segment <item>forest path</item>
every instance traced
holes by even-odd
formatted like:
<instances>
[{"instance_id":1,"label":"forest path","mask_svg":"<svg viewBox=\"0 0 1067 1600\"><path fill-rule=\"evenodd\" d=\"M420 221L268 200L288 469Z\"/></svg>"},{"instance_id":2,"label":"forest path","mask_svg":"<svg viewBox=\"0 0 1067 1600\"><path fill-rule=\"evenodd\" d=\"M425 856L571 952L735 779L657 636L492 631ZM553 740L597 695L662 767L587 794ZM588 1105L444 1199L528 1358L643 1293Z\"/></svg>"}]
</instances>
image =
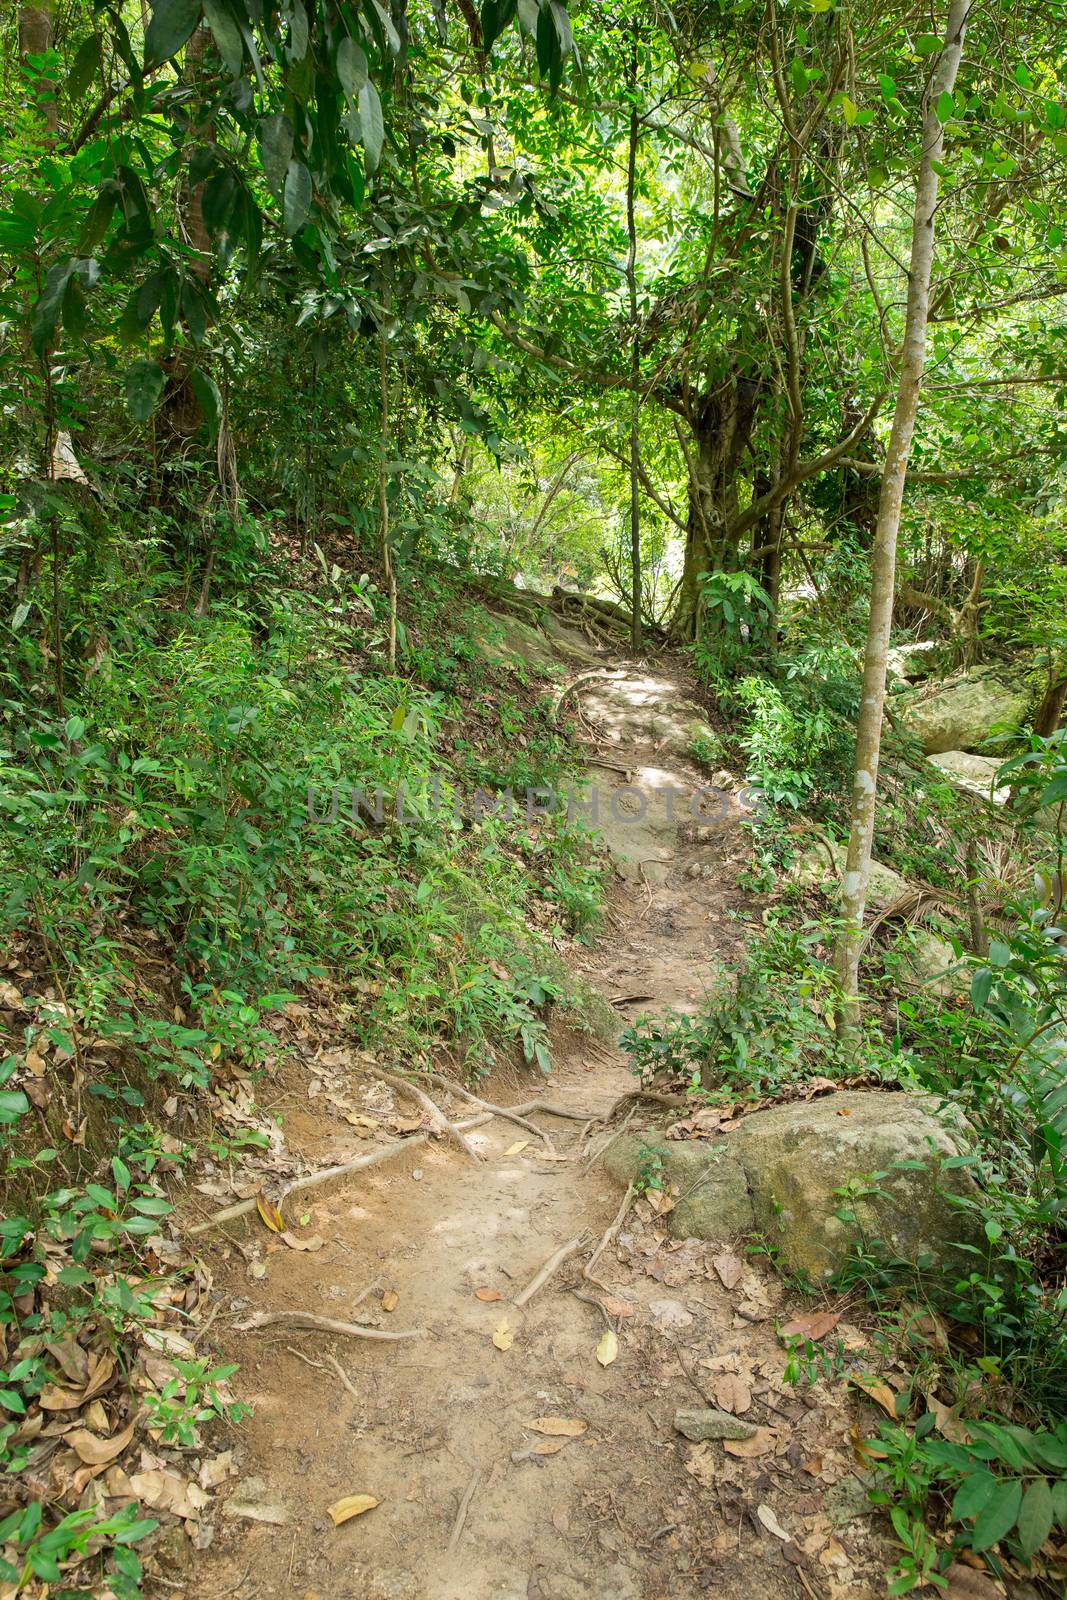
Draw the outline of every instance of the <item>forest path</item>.
<instances>
[{"instance_id":1,"label":"forest path","mask_svg":"<svg viewBox=\"0 0 1067 1600\"><path fill-rule=\"evenodd\" d=\"M313 1255L269 1243L257 1264L231 1250L216 1272L231 1312L300 1310L389 1330L420 1326L426 1339L386 1344L280 1328L218 1334L219 1356L241 1361L241 1393L256 1409L239 1431L239 1470L213 1548L195 1557L189 1595L256 1600L657 1600L713 1591L717 1596L841 1600L881 1591L860 1580L868 1539L847 1551L820 1505L829 1485L850 1471L837 1445L848 1429L839 1401L782 1393L783 1351L773 1329L787 1302L780 1280L717 1246L673 1240L647 1200L639 1200L590 1284L581 1268L619 1208L620 1196L589 1156L582 1122L536 1116L556 1145L556 1159L515 1125L497 1119L468 1134L482 1165L437 1140L308 1202L307 1222L327 1243ZM619 820L641 796L620 786L691 791L701 778L686 762L665 756L653 719L685 686L627 664L582 687L582 718L598 770L596 783L622 885L586 971L623 1015L695 1006L708 979L735 952L740 932L730 919L741 847L736 810L702 833L680 806L669 828L650 802L644 823L631 827ZM546 1098L590 1117L601 1116L634 1085L620 1054L567 1033L558 1042ZM754 1447L686 1443L672 1426L676 1408L701 1404L701 1393L744 1412L760 1429ZM581 1235L582 1246L521 1310L512 1301L560 1246ZM326 1508L351 1494L374 1495L379 1506L334 1528ZM367 1109L396 1105L385 1085L367 1084ZM596 1353L609 1326L617 1333L618 1356L605 1366ZM498 1102L532 1092L514 1084L483 1087ZM544 1431L544 1418L567 1419L577 1436ZM470 1110L434 1091L449 1117Z\"/></svg>"}]
</instances>

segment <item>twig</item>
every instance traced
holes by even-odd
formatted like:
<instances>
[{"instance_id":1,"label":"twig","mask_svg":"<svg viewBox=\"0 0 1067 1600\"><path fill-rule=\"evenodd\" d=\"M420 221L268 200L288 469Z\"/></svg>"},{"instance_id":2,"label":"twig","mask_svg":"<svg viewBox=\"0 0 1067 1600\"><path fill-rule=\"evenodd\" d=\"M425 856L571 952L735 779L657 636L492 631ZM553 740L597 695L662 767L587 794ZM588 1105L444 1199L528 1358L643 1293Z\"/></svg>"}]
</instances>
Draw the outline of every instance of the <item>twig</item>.
<instances>
[{"instance_id":1,"label":"twig","mask_svg":"<svg viewBox=\"0 0 1067 1600\"><path fill-rule=\"evenodd\" d=\"M473 1475L461 1500L457 1513L447 1548L450 1553L456 1548L462 1534L471 1501L480 1483L482 1475L481 1470L476 1470Z\"/></svg>"},{"instance_id":2,"label":"twig","mask_svg":"<svg viewBox=\"0 0 1067 1600\"><path fill-rule=\"evenodd\" d=\"M382 1286L383 1279L377 1278L370 1283L357 1295L353 1299L351 1303L354 1307L360 1304L378 1289Z\"/></svg>"},{"instance_id":3,"label":"twig","mask_svg":"<svg viewBox=\"0 0 1067 1600\"><path fill-rule=\"evenodd\" d=\"M609 1331L614 1331L614 1325L604 1305L598 1298L577 1289L572 1289L571 1293L577 1299L598 1309L603 1317Z\"/></svg>"},{"instance_id":4,"label":"twig","mask_svg":"<svg viewBox=\"0 0 1067 1600\"><path fill-rule=\"evenodd\" d=\"M397 1341L423 1338L427 1336L425 1330L418 1329L387 1331L296 1311L256 1313L245 1322L233 1324L237 1331L256 1331L271 1326L286 1326L380 1341Z\"/></svg>"},{"instance_id":5,"label":"twig","mask_svg":"<svg viewBox=\"0 0 1067 1600\"><path fill-rule=\"evenodd\" d=\"M567 1258L580 1247L586 1236L585 1231L558 1249L545 1263L528 1285L515 1299L513 1303L517 1307L522 1307L534 1296L553 1275Z\"/></svg>"},{"instance_id":6,"label":"twig","mask_svg":"<svg viewBox=\"0 0 1067 1600\"><path fill-rule=\"evenodd\" d=\"M361 1398L358 1392L351 1382L338 1361L331 1354L325 1353L325 1361L334 1368L345 1390L357 1401Z\"/></svg>"},{"instance_id":7,"label":"twig","mask_svg":"<svg viewBox=\"0 0 1067 1600\"><path fill-rule=\"evenodd\" d=\"M637 1108L635 1104L631 1109L618 1128L613 1132L607 1138L588 1159L582 1169L582 1175L587 1174L601 1159L610 1147L621 1137L636 1114Z\"/></svg>"},{"instance_id":8,"label":"twig","mask_svg":"<svg viewBox=\"0 0 1067 1600\"><path fill-rule=\"evenodd\" d=\"M618 1233L624 1221L634 1193L635 1186L632 1180L628 1186L621 1205L613 1221L605 1231L595 1250L583 1269L583 1277L595 1283L599 1281L593 1277L593 1269L601 1255Z\"/></svg>"},{"instance_id":9,"label":"twig","mask_svg":"<svg viewBox=\"0 0 1067 1600\"><path fill-rule=\"evenodd\" d=\"M459 1129L445 1117L440 1109L423 1090L409 1080L368 1064L367 1070L399 1092L404 1093L418 1102L430 1117L431 1122L438 1131L447 1134L464 1152L474 1165L481 1165L481 1159L469 1141Z\"/></svg>"},{"instance_id":10,"label":"twig","mask_svg":"<svg viewBox=\"0 0 1067 1600\"><path fill-rule=\"evenodd\" d=\"M450 1093L502 1119L510 1121L541 1138L550 1150L555 1150L550 1137L520 1113L518 1108L501 1107L481 1099L465 1088L434 1073L427 1073L429 1081Z\"/></svg>"}]
</instances>

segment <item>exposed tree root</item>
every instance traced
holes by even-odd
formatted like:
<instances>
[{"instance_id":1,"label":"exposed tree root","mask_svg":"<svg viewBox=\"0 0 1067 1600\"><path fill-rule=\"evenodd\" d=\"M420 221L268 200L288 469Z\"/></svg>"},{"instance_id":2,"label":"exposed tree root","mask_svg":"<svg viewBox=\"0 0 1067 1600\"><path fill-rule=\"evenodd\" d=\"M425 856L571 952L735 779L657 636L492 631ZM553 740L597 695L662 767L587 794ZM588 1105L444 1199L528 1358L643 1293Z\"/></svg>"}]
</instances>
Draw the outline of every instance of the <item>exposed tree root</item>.
<instances>
[{"instance_id":1,"label":"exposed tree root","mask_svg":"<svg viewBox=\"0 0 1067 1600\"><path fill-rule=\"evenodd\" d=\"M487 1102L460 1085L452 1082L435 1073L427 1073L428 1080L440 1088L497 1117L510 1121L541 1138L549 1149L555 1151L550 1136L521 1114L528 1107L503 1107ZM537 1102L529 1102L531 1107Z\"/></svg>"},{"instance_id":2,"label":"exposed tree root","mask_svg":"<svg viewBox=\"0 0 1067 1600\"><path fill-rule=\"evenodd\" d=\"M428 1337L424 1329L388 1331L297 1311L281 1311L277 1312L259 1312L243 1322L233 1324L238 1331L256 1331L271 1326L284 1326L385 1342L395 1342Z\"/></svg>"},{"instance_id":3,"label":"exposed tree root","mask_svg":"<svg viewBox=\"0 0 1067 1600\"><path fill-rule=\"evenodd\" d=\"M481 1165L481 1159L470 1142L455 1124L450 1122L425 1092L409 1080L367 1064L365 1069L401 1093L405 1093L418 1102L427 1113L434 1127L440 1132L447 1134L464 1152L474 1165Z\"/></svg>"},{"instance_id":4,"label":"exposed tree root","mask_svg":"<svg viewBox=\"0 0 1067 1600\"><path fill-rule=\"evenodd\" d=\"M605 1231L599 1243L583 1269L583 1277L602 1288L606 1287L594 1275L593 1270L605 1249L612 1243L619 1232L625 1219L634 1195L635 1187L632 1180L627 1188L621 1205L613 1221Z\"/></svg>"},{"instance_id":5,"label":"exposed tree root","mask_svg":"<svg viewBox=\"0 0 1067 1600\"><path fill-rule=\"evenodd\" d=\"M584 1242L587 1235L584 1232L562 1246L550 1257L523 1291L513 1301L515 1307L522 1307L544 1286L560 1267Z\"/></svg>"}]
</instances>

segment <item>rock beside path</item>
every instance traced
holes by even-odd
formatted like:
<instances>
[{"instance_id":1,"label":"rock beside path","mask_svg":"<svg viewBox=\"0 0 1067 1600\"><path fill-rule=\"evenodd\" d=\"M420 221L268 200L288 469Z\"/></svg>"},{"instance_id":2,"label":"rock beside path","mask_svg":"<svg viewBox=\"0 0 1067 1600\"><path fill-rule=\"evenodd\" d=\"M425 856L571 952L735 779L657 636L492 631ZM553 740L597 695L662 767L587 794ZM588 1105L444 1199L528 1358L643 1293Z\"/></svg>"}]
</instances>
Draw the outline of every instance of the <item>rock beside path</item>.
<instances>
[{"instance_id":1,"label":"rock beside path","mask_svg":"<svg viewBox=\"0 0 1067 1600\"><path fill-rule=\"evenodd\" d=\"M916 737L927 755L956 751L973 751L985 741L997 725L1019 723L1025 718L1031 699L1030 691L1024 685L997 677L991 673L975 671L938 684L920 694L903 696L896 702L898 716L905 731Z\"/></svg>"},{"instance_id":2,"label":"rock beside path","mask_svg":"<svg viewBox=\"0 0 1067 1600\"><path fill-rule=\"evenodd\" d=\"M878 1241L896 1257L911 1263L975 1263L960 1245L981 1245L981 1224L966 1205L981 1193L966 1168L943 1166L946 1160L965 1152L964 1130L935 1115L933 1103L909 1094L872 1091L839 1091L815 1100L785 1104L743 1118L736 1128L714 1141L671 1141L663 1131L623 1137L605 1154L605 1169L621 1184L648 1172L650 1150L660 1153L662 1175L677 1195L669 1220L673 1235L726 1240L755 1229L776 1249L787 1268L818 1278L842 1266L854 1248Z\"/></svg>"}]
</instances>

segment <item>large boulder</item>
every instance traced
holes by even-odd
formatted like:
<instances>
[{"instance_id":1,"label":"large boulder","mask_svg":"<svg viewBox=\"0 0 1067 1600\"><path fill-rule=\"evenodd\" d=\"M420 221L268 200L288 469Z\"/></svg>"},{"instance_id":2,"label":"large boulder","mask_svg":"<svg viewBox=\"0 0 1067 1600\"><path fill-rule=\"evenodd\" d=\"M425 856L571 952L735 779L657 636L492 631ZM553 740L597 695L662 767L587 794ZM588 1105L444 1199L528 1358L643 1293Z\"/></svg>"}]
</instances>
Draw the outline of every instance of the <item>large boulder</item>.
<instances>
[{"instance_id":1,"label":"large boulder","mask_svg":"<svg viewBox=\"0 0 1067 1600\"><path fill-rule=\"evenodd\" d=\"M897 713L903 729L918 739L927 755L951 751L973 751L984 742L996 725L1019 723L1025 718L1032 697L1025 686L984 671L972 671L949 681L937 683L915 695L902 696L897 702Z\"/></svg>"},{"instance_id":2,"label":"large boulder","mask_svg":"<svg viewBox=\"0 0 1067 1600\"><path fill-rule=\"evenodd\" d=\"M958 1202L975 1200L980 1192L965 1168L944 1168L944 1160L962 1153L967 1142L964 1124L935 1114L934 1103L910 1094L872 1091L840 1091L812 1101L790 1103L748 1116L716 1142L667 1140L663 1134L625 1135L605 1155L605 1169L623 1185L648 1170L649 1151L661 1152L662 1172L679 1197L669 1223L675 1235L727 1240L754 1226L775 1247L787 1268L818 1278L843 1265L853 1248L878 1240L896 1257L918 1265L925 1260L963 1266L974 1260L958 1247L981 1244L981 1228L974 1213Z\"/></svg>"},{"instance_id":3,"label":"large boulder","mask_svg":"<svg viewBox=\"0 0 1067 1600\"><path fill-rule=\"evenodd\" d=\"M801 888L817 887L829 895L836 895L844 873L847 847L843 844L827 840L821 840L794 860L789 875ZM892 869L872 859L867 890L867 906L874 911L880 910L909 893L911 888L907 880Z\"/></svg>"},{"instance_id":4,"label":"large boulder","mask_svg":"<svg viewBox=\"0 0 1067 1600\"><path fill-rule=\"evenodd\" d=\"M995 781L997 772L1002 764L1002 759L983 756L960 750L949 750L931 754L929 758L931 762L953 787L978 796L998 806L1003 806L1011 795L1008 786L997 787Z\"/></svg>"}]
</instances>

